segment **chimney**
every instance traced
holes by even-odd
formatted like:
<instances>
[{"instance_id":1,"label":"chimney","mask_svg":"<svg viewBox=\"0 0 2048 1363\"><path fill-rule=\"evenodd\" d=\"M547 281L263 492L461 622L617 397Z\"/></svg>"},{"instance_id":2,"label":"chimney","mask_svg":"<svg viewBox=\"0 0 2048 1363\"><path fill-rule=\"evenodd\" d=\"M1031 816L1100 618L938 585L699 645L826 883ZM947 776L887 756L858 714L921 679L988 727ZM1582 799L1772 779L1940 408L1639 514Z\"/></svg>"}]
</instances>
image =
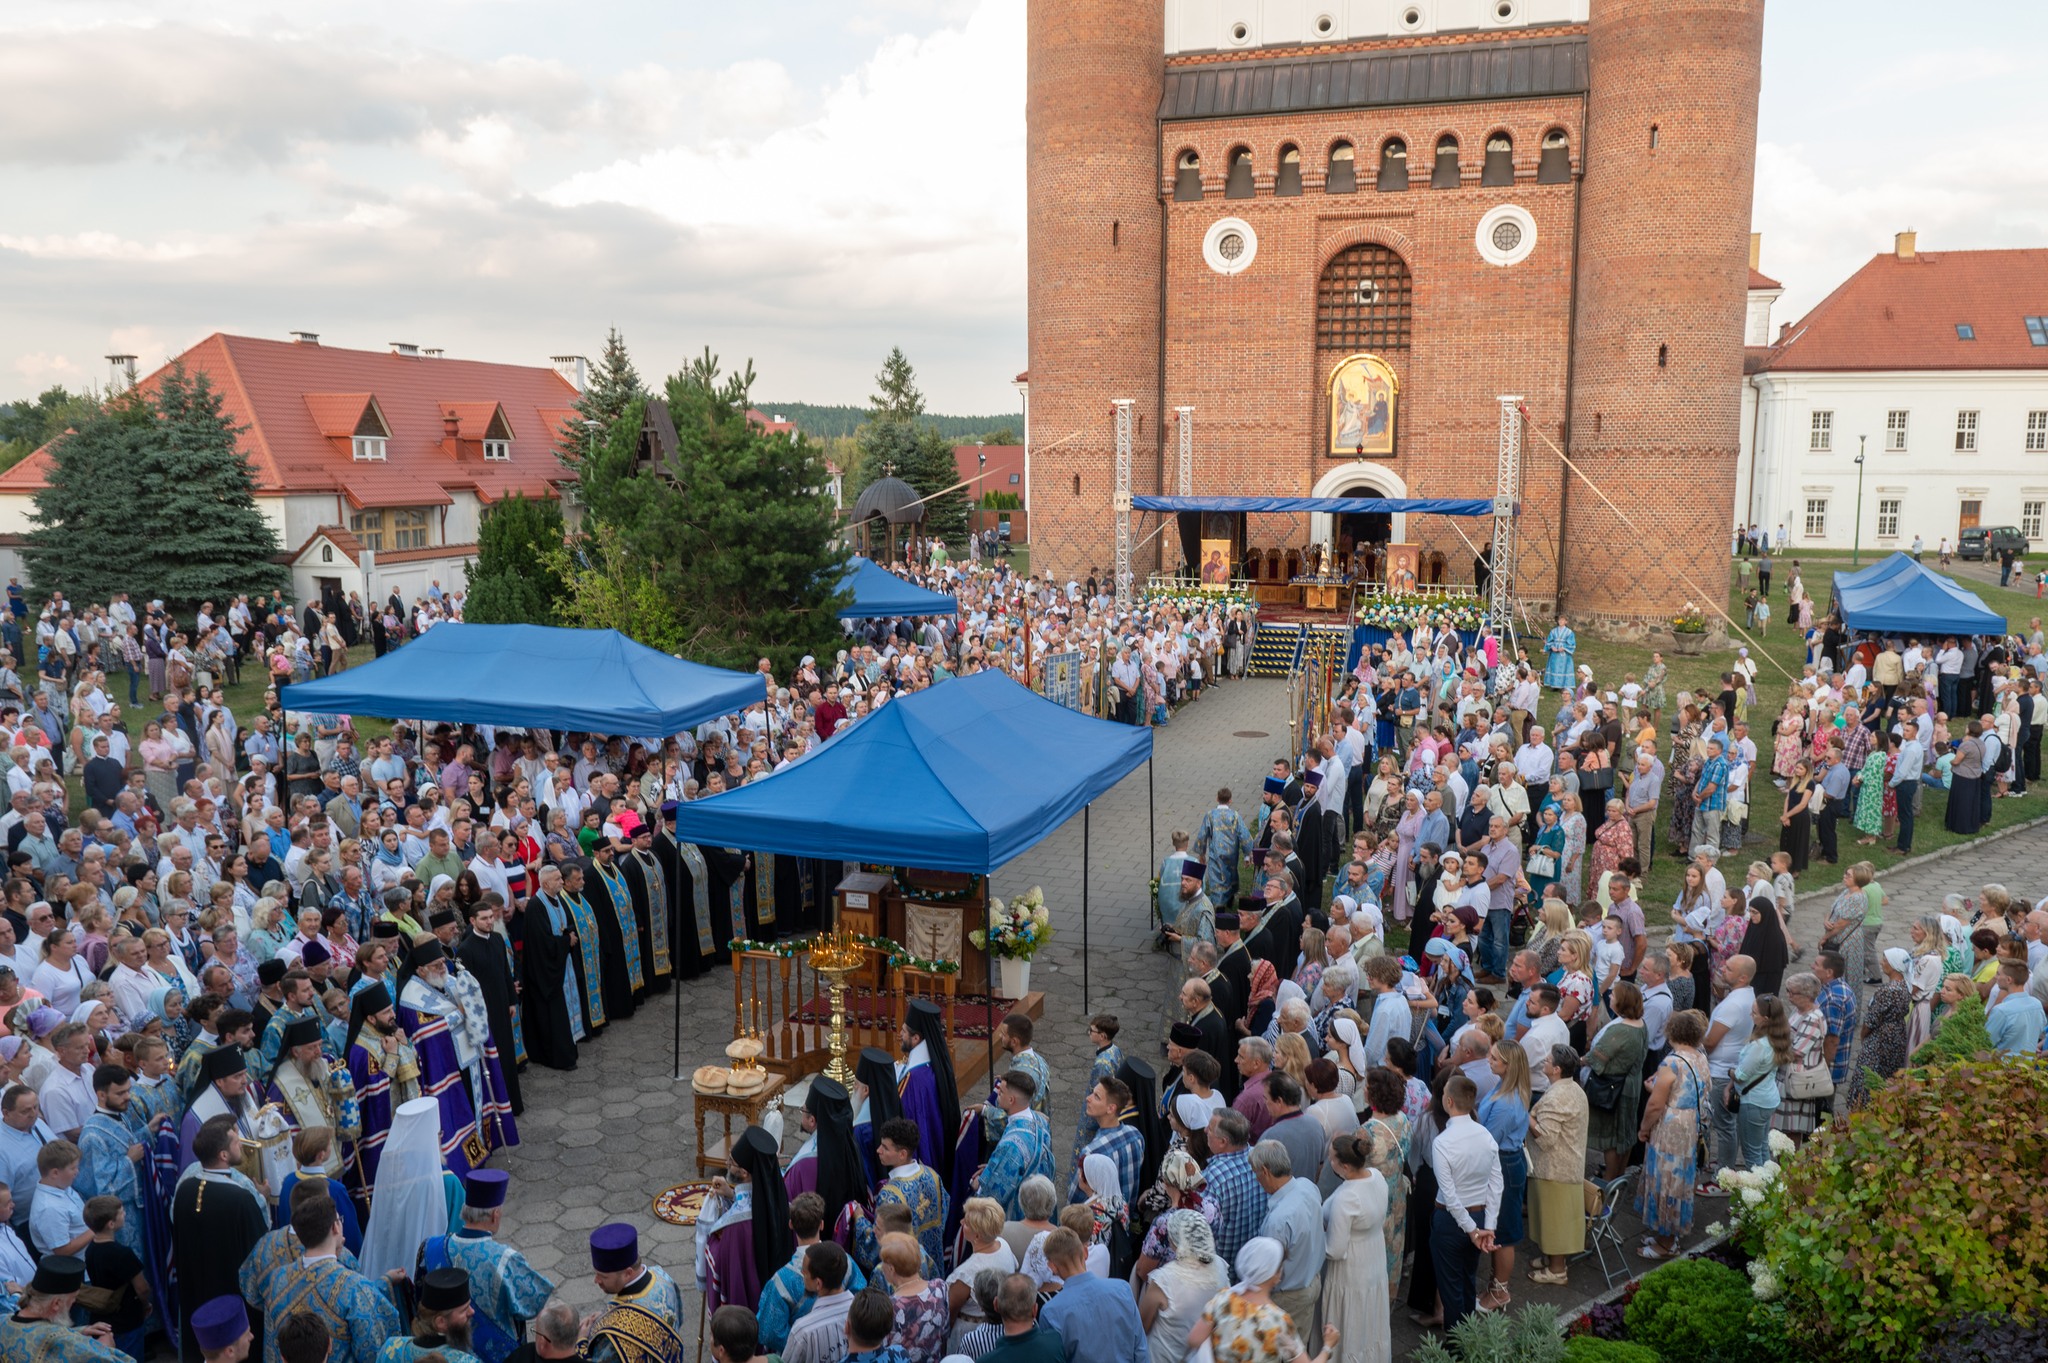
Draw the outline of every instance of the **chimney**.
<instances>
[{"instance_id":1,"label":"chimney","mask_svg":"<svg viewBox=\"0 0 2048 1363\"><path fill-rule=\"evenodd\" d=\"M423 348L421 352L422 356L426 358L442 358L445 354L444 348Z\"/></svg>"},{"instance_id":2,"label":"chimney","mask_svg":"<svg viewBox=\"0 0 2048 1363\"><path fill-rule=\"evenodd\" d=\"M1749 267L1753 270L1760 270L1762 232L1752 232L1749 236Z\"/></svg>"},{"instance_id":3,"label":"chimney","mask_svg":"<svg viewBox=\"0 0 2048 1363\"><path fill-rule=\"evenodd\" d=\"M550 358L555 371L579 393L585 391L588 377L589 359L579 355L558 355Z\"/></svg>"},{"instance_id":4,"label":"chimney","mask_svg":"<svg viewBox=\"0 0 2048 1363\"><path fill-rule=\"evenodd\" d=\"M457 413L452 409L445 412L443 417L445 438L452 440L457 438L459 431L459 418Z\"/></svg>"},{"instance_id":5,"label":"chimney","mask_svg":"<svg viewBox=\"0 0 2048 1363\"><path fill-rule=\"evenodd\" d=\"M289 333L294 344L316 346L320 343L318 334L309 331L293 331Z\"/></svg>"},{"instance_id":6,"label":"chimney","mask_svg":"<svg viewBox=\"0 0 2048 1363\"><path fill-rule=\"evenodd\" d=\"M1787 339L1792 327L1792 323L1788 321L1786 322L1781 322L1777 343L1782 345Z\"/></svg>"},{"instance_id":7,"label":"chimney","mask_svg":"<svg viewBox=\"0 0 2048 1363\"><path fill-rule=\"evenodd\" d=\"M1909 230L1895 234L1895 254L1899 260L1913 260L1916 255L1917 231Z\"/></svg>"},{"instance_id":8,"label":"chimney","mask_svg":"<svg viewBox=\"0 0 2048 1363\"><path fill-rule=\"evenodd\" d=\"M414 343L393 341L389 343L391 353L398 356L418 358L420 354L419 347Z\"/></svg>"},{"instance_id":9,"label":"chimney","mask_svg":"<svg viewBox=\"0 0 2048 1363\"><path fill-rule=\"evenodd\" d=\"M137 356L130 354L113 354L105 357L110 365L109 390L114 394L133 389L137 381Z\"/></svg>"}]
</instances>

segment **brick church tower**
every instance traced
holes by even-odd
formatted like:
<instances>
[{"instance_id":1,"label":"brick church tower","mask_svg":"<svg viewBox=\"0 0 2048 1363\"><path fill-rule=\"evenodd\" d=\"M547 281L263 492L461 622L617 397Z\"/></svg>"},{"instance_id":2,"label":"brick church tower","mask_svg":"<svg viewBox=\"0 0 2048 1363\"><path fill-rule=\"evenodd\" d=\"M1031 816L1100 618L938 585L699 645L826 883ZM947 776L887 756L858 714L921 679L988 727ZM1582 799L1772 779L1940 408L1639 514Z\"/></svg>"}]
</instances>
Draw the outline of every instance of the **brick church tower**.
<instances>
[{"instance_id":1,"label":"brick church tower","mask_svg":"<svg viewBox=\"0 0 2048 1363\"><path fill-rule=\"evenodd\" d=\"M1517 591L1534 616L1562 607L1597 633L1659 624L1685 600L1724 582L1734 473L1763 0L1028 0L1029 425L1033 566L1076 578L1113 561L1114 399L1134 400L1133 493L1172 491L1173 412L1193 409L1193 491L1209 495L1490 498L1495 490L1499 394L1525 394L1532 430L1525 440ZM1242 563L1309 546L1415 545L1433 582L1468 583L1489 524L1432 515L1240 517L1232 554ZM1187 535L1220 533L1133 516L1136 573L1189 558ZM1536 434L1569 451L1636 527L1627 530Z\"/></svg>"},{"instance_id":2,"label":"brick church tower","mask_svg":"<svg viewBox=\"0 0 2048 1363\"><path fill-rule=\"evenodd\" d=\"M1631 615L1708 596L1718 604L1726 594L1740 416L1734 378L1740 374L1761 60L1762 0L1594 0L1588 34L1592 91L1588 103L1570 438L1571 458L1635 524L1631 530L1577 478L1571 481L1565 518L1565 607L1588 615Z\"/></svg>"},{"instance_id":3,"label":"brick church tower","mask_svg":"<svg viewBox=\"0 0 2048 1363\"><path fill-rule=\"evenodd\" d=\"M1038 499L1057 512L1033 528L1034 560L1077 578L1099 568L1107 576L1114 556L1114 403L1117 398L1133 400L1133 491L1158 491L1160 440L1160 297L1161 259L1157 115L1164 77L1162 0L1028 0L1027 115L1030 418ZM1156 551L1133 562L1138 577L1156 560Z\"/></svg>"}]
</instances>

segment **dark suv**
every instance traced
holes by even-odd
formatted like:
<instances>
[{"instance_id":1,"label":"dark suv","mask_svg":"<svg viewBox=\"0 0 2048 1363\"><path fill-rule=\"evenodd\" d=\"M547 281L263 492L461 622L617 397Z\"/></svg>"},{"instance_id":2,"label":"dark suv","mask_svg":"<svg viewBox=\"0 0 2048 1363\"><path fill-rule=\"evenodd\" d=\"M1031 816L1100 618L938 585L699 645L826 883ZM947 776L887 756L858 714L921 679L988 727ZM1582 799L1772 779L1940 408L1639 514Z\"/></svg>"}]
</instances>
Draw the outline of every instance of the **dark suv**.
<instances>
[{"instance_id":1,"label":"dark suv","mask_svg":"<svg viewBox=\"0 0 2048 1363\"><path fill-rule=\"evenodd\" d=\"M2028 552L2029 542L2018 528L2009 526L1994 527L1973 527L1962 530L1959 538L1958 555L1965 560L1983 560L1989 557L1996 557L2009 550L2022 556Z\"/></svg>"}]
</instances>

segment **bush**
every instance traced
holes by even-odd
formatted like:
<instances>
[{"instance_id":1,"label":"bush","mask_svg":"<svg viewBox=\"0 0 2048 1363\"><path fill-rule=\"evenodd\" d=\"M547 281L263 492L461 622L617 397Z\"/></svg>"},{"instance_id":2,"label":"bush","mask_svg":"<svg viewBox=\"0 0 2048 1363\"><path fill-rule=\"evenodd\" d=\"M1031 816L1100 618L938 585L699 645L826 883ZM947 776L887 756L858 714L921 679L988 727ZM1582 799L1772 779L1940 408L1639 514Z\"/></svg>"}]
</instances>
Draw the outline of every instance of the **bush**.
<instances>
[{"instance_id":1,"label":"bush","mask_svg":"<svg viewBox=\"0 0 2048 1363\"><path fill-rule=\"evenodd\" d=\"M1932 1038L1912 1054L1911 1063L1915 1065L1932 1065L1970 1059L1997 1050L1991 1040L1986 1022L1986 1011L1983 1001L1973 994L1967 998L1943 1019Z\"/></svg>"},{"instance_id":2,"label":"bush","mask_svg":"<svg viewBox=\"0 0 2048 1363\"><path fill-rule=\"evenodd\" d=\"M2022 1325L2001 1314L1980 1313L1952 1321L1923 1348L1919 1356L1922 1363L2048 1363L2048 1326L2038 1322L2031 1326Z\"/></svg>"},{"instance_id":3,"label":"bush","mask_svg":"<svg viewBox=\"0 0 2048 1363\"><path fill-rule=\"evenodd\" d=\"M1601 1339L1587 1334L1568 1339L1564 1355L1564 1363L1661 1363L1660 1357L1654 1350L1642 1345L1625 1341Z\"/></svg>"},{"instance_id":4,"label":"bush","mask_svg":"<svg viewBox=\"0 0 2048 1363\"><path fill-rule=\"evenodd\" d=\"M1784 1161L1777 1209L1752 1270L1759 1298L1782 1298L1797 1334L1816 1352L1889 1362L1911 1358L1949 1319L1978 1313L2009 1314L2022 1326L2041 1322L2042 1284L2048 1276L2048 1151L2048 1057L1956 1061L1901 1073L1846 1122L1828 1128Z\"/></svg>"},{"instance_id":5,"label":"bush","mask_svg":"<svg viewBox=\"0 0 2048 1363\"><path fill-rule=\"evenodd\" d=\"M1743 1275L1719 1263L1702 1260L1678 1260L1647 1273L1625 1316L1630 1339L1653 1350L1669 1363L1710 1363L1714 1358L1740 1355L1752 1300L1751 1286Z\"/></svg>"},{"instance_id":6,"label":"bush","mask_svg":"<svg viewBox=\"0 0 2048 1363\"><path fill-rule=\"evenodd\" d=\"M1437 1335L1430 1334L1410 1356L1419 1363L1509 1363L1565 1363L1565 1346L1556 1309L1536 1304L1512 1316L1505 1313L1476 1313L1465 1318L1449 1333L1455 1353Z\"/></svg>"}]
</instances>

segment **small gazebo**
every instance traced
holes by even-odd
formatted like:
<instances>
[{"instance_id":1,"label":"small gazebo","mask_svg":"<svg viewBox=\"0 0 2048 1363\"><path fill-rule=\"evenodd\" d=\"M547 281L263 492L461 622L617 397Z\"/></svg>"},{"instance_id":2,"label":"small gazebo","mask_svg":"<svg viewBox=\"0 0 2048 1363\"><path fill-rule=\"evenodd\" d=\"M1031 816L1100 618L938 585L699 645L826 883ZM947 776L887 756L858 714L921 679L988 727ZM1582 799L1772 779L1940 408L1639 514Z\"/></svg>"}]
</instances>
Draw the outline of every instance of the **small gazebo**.
<instances>
[{"instance_id":1,"label":"small gazebo","mask_svg":"<svg viewBox=\"0 0 2048 1363\"><path fill-rule=\"evenodd\" d=\"M895 527L902 525L920 525L927 514L924 500L914 487L891 474L872 483L860 494L850 515L850 523L859 529L861 552L871 558L877 557L870 551L869 535L872 523L877 520L884 521L885 552L877 561L887 562L895 558L896 549L894 535Z\"/></svg>"}]
</instances>

